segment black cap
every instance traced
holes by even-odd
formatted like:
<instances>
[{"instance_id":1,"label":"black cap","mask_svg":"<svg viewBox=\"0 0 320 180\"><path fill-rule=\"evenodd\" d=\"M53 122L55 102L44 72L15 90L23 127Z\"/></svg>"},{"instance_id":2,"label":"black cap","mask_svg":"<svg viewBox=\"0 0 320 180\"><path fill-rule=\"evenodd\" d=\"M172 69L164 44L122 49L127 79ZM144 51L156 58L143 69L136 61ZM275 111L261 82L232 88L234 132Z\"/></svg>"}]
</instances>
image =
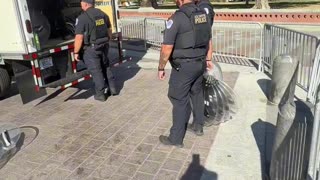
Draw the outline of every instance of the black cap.
<instances>
[{"instance_id":1,"label":"black cap","mask_svg":"<svg viewBox=\"0 0 320 180\"><path fill-rule=\"evenodd\" d=\"M81 2L85 2L89 4L94 4L94 0L81 0Z\"/></svg>"}]
</instances>

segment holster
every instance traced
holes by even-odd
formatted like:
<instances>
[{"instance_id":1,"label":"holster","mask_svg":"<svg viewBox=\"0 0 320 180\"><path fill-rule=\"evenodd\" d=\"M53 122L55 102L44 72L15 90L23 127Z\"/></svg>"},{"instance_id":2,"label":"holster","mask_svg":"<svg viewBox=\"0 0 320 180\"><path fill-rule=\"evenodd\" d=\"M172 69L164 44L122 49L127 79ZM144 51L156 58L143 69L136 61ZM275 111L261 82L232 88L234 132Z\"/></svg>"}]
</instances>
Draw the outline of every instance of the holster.
<instances>
[{"instance_id":1,"label":"holster","mask_svg":"<svg viewBox=\"0 0 320 180\"><path fill-rule=\"evenodd\" d=\"M179 70L181 66L182 65L178 62L174 61L172 57L172 52L169 58L169 61L171 65L171 67L178 71L179 71Z\"/></svg>"},{"instance_id":2,"label":"holster","mask_svg":"<svg viewBox=\"0 0 320 180\"><path fill-rule=\"evenodd\" d=\"M172 67L173 68L178 71L179 71L179 70L181 66L181 64L171 59L169 61Z\"/></svg>"}]
</instances>

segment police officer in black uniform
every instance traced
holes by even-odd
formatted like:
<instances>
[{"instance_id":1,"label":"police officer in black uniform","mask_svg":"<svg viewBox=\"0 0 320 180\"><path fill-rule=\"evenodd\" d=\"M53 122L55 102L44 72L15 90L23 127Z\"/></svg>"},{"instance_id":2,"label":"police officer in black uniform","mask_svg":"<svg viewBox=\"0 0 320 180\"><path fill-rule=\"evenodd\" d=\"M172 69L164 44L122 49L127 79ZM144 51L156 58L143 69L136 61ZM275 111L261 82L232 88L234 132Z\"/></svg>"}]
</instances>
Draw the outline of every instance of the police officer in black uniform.
<instances>
[{"instance_id":1,"label":"police officer in black uniform","mask_svg":"<svg viewBox=\"0 0 320 180\"><path fill-rule=\"evenodd\" d=\"M205 11L201 10L192 0L176 0L176 3L179 8L174 14L166 23L166 27L160 57L158 71L158 77L161 81L165 79L165 73L164 68L169 59L172 67L171 75L170 75L168 96L173 106L173 124L170 130L170 134L168 137L162 135L158 138L162 144L178 146L179 147L183 146L183 141L188 121L192 110L194 121L196 118L197 126L202 129L204 118L204 104L202 83L203 79L203 74L207 66L210 68L212 67L212 62L206 60L209 42L211 38L211 31L210 22ZM192 103L192 107L191 109L190 98Z\"/></svg>"},{"instance_id":2,"label":"police officer in black uniform","mask_svg":"<svg viewBox=\"0 0 320 180\"><path fill-rule=\"evenodd\" d=\"M93 80L95 84L95 94L94 98L99 101L106 101L106 93L109 95L115 95L116 93L113 74L110 70L108 57L109 41L112 37L112 33L110 20L108 16L100 10L93 7L94 0L81 0L81 6L83 13L76 19L76 27L75 32L76 36L74 49L75 59L79 61L80 59L79 54L82 46L83 50L83 57L84 61L88 68L92 76Z\"/></svg>"},{"instance_id":3,"label":"police officer in black uniform","mask_svg":"<svg viewBox=\"0 0 320 180\"><path fill-rule=\"evenodd\" d=\"M215 14L214 9L213 11L213 6L210 2L209 0L195 0L196 5L200 8L205 11L208 16L210 21L211 27L212 28L214 20ZM194 132L195 134L200 136L203 135L203 129L196 125L199 124L195 118L192 124L188 126L188 130L190 130ZM210 38L210 42L209 45L206 60L211 62L212 58L213 49L212 45L212 41ZM212 125L212 122L210 122L206 119L205 119L204 123L207 127L208 126Z\"/></svg>"}]
</instances>

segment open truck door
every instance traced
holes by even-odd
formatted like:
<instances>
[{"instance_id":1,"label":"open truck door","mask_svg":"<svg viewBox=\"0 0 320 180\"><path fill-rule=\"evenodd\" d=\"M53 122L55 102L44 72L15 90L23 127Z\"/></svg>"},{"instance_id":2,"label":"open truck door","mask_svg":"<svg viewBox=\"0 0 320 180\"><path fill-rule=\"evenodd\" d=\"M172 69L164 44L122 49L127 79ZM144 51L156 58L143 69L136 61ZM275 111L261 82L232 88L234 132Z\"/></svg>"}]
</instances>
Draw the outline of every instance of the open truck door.
<instances>
[{"instance_id":1,"label":"open truck door","mask_svg":"<svg viewBox=\"0 0 320 180\"><path fill-rule=\"evenodd\" d=\"M22 24L21 23L19 11L16 10L20 8L19 7L18 2L14 0L3 1L3 5L0 6L0 15L5 23L2 23L1 27L0 40L0 53L3 54L25 54L28 52L24 36ZM15 34L15 36L8 36L8 34Z\"/></svg>"},{"instance_id":2,"label":"open truck door","mask_svg":"<svg viewBox=\"0 0 320 180\"><path fill-rule=\"evenodd\" d=\"M40 88L36 93L34 88L35 86L33 74L30 61L24 61L24 56L29 54L31 52L35 52L36 50L34 43L34 35L32 31L30 18L29 11L26 0L7 0L2 2L2 4L0 7L0 22L1 26L0 41L0 59L2 71L6 68L10 67L10 71L12 69L15 76L16 83L20 93L23 102L28 102L33 99L38 98L47 94L45 89L40 90ZM3 84L3 81L8 81L8 77L0 76L0 80Z\"/></svg>"},{"instance_id":3,"label":"open truck door","mask_svg":"<svg viewBox=\"0 0 320 180\"><path fill-rule=\"evenodd\" d=\"M28 52L32 52L36 51L33 44L33 40L34 40L32 32L30 18L26 0L8 0L4 1L0 7L1 26L0 41L0 53L2 58L18 56L24 54L28 54Z\"/></svg>"}]
</instances>

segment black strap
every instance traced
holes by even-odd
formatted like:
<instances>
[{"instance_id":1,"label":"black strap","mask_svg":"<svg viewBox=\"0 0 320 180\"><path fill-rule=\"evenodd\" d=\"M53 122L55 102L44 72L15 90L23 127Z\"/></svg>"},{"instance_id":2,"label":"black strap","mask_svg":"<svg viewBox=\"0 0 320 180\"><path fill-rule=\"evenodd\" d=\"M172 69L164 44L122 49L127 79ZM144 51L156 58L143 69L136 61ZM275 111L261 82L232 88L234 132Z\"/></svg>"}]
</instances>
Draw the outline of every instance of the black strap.
<instances>
[{"instance_id":1,"label":"black strap","mask_svg":"<svg viewBox=\"0 0 320 180\"><path fill-rule=\"evenodd\" d=\"M95 30L96 29L94 17L90 14L85 11L83 12L86 14L93 24L93 28L91 30L88 35L89 35L89 43L95 43L91 41L91 37L93 30Z\"/></svg>"},{"instance_id":2,"label":"black strap","mask_svg":"<svg viewBox=\"0 0 320 180\"><path fill-rule=\"evenodd\" d=\"M190 19L191 16L194 11L193 9L192 11L190 7L184 7L186 8L179 9L178 12L182 12L184 14Z\"/></svg>"}]
</instances>

